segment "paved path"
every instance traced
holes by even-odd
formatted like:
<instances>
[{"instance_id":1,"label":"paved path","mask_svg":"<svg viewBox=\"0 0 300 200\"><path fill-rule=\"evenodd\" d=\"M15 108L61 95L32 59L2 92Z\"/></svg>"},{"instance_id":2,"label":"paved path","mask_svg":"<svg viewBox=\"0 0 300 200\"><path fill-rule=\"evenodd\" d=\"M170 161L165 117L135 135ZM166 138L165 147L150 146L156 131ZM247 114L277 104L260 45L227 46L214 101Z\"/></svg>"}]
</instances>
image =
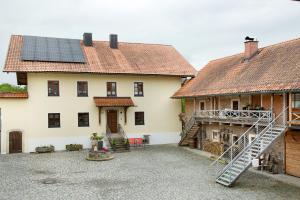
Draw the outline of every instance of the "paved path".
<instances>
[{"instance_id":1,"label":"paved path","mask_svg":"<svg viewBox=\"0 0 300 200\"><path fill-rule=\"evenodd\" d=\"M173 200L180 199L184 200L215 199L250 199L270 199L274 200L279 199L289 200L296 199L300 200L300 188L285 184L263 176L249 172L241 177L234 188L227 188L215 183L211 173L208 169L210 162L208 159L187 151L181 148L172 145L151 146L145 150L137 150L127 153L115 154L115 159L111 161L101 162L91 162L84 159L86 152L61 152L49 154L26 154L4 155L0 156L0 200L18 199L22 200L37 199L51 200L56 199L71 200L84 199L102 199L109 200L113 199L138 200L150 200L168 199Z\"/></svg>"}]
</instances>

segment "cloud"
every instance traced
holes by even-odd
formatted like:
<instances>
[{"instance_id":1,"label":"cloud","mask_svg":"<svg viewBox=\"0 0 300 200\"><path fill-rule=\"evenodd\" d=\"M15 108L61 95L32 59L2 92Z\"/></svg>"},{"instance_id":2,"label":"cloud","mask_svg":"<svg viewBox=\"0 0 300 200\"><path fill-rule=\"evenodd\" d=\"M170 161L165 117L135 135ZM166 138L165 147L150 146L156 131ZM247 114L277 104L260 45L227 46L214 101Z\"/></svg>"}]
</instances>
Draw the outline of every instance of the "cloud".
<instances>
[{"instance_id":1,"label":"cloud","mask_svg":"<svg viewBox=\"0 0 300 200\"><path fill-rule=\"evenodd\" d=\"M300 15L300 3L292 1L272 0L241 1L229 0L210 1L206 0L187 0L183 1L175 0L112 0L108 1L100 0L45 0L41 1L35 0L3 0L0 6L0 66L4 65L5 58L9 40L10 34L24 34L59 37L78 38L82 37L83 32L93 32L94 38L100 40L108 40L108 33L118 33L120 40L131 42L161 43L172 44L190 62L198 69L205 65L209 60L237 53L243 51L243 40L246 35L257 37L260 42L260 46L263 46L299 37L300 33L300 26L297 26ZM0 82L16 83L14 74L7 75L0 72Z\"/></svg>"}]
</instances>

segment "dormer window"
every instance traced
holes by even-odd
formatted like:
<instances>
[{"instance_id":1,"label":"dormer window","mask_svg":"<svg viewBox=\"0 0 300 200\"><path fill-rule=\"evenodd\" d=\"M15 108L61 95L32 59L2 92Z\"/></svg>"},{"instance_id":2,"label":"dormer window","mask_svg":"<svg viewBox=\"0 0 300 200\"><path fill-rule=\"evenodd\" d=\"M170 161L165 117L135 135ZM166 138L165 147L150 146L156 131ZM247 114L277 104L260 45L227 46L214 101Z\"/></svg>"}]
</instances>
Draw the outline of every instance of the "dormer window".
<instances>
[{"instance_id":1,"label":"dormer window","mask_svg":"<svg viewBox=\"0 0 300 200\"><path fill-rule=\"evenodd\" d=\"M117 96L116 86L116 82L107 82L107 96L109 97L113 97Z\"/></svg>"}]
</instances>

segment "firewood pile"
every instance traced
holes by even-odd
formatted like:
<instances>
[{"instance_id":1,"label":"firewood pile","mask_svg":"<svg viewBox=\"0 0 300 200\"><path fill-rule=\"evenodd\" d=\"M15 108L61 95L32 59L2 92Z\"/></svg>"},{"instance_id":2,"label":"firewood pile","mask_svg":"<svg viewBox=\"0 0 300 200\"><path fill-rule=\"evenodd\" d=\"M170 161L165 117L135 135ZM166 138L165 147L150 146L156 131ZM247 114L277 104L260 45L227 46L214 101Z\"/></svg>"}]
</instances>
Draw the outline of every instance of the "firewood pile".
<instances>
[{"instance_id":1,"label":"firewood pile","mask_svg":"<svg viewBox=\"0 0 300 200\"><path fill-rule=\"evenodd\" d=\"M204 142L203 140L203 150L211 153L215 155L221 155L223 152L223 145L221 143L217 142L210 142L209 140L205 140Z\"/></svg>"}]
</instances>

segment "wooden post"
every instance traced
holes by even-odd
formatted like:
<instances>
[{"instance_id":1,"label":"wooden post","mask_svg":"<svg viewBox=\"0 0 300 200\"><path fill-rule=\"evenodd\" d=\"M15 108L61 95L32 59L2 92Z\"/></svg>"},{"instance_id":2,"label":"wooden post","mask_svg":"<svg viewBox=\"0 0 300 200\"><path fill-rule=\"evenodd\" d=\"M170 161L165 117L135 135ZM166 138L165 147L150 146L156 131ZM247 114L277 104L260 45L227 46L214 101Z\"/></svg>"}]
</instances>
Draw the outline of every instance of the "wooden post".
<instances>
[{"instance_id":1,"label":"wooden post","mask_svg":"<svg viewBox=\"0 0 300 200\"><path fill-rule=\"evenodd\" d=\"M271 100L270 105L270 109L273 116L273 114L274 100L274 95L272 92L271 97L271 99L270 102Z\"/></svg>"},{"instance_id":2,"label":"wooden post","mask_svg":"<svg viewBox=\"0 0 300 200\"><path fill-rule=\"evenodd\" d=\"M252 105L252 95L249 95L248 104L251 105Z\"/></svg>"},{"instance_id":3,"label":"wooden post","mask_svg":"<svg viewBox=\"0 0 300 200\"><path fill-rule=\"evenodd\" d=\"M286 108L286 93L283 93L283 104L282 111L284 111L283 114L283 120L282 121L284 125L286 121L286 111L283 110Z\"/></svg>"},{"instance_id":4,"label":"wooden post","mask_svg":"<svg viewBox=\"0 0 300 200\"><path fill-rule=\"evenodd\" d=\"M260 101L260 107L263 107L263 94L261 92L260 99L261 103Z\"/></svg>"},{"instance_id":5,"label":"wooden post","mask_svg":"<svg viewBox=\"0 0 300 200\"><path fill-rule=\"evenodd\" d=\"M289 92L289 110L288 108L289 116L289 126L291 126L292 116L292 94L293 93Z\"/></svg>"},{"instance_id":6,"label":"wooden post","mask_svg":"<svg viewBox=\"0 0 300 200\"><path fill-rule=\"evenodd\" d=\"M241 95L238 96L239 101L239 105L238 109L241 110L242 110L241 105Z\"/></svg>"},{"instance_id":7,"label":"wooden post","mask_svg":"<svg viewBox=\"0 0 300 200\"><path fill-rule=\"evenodd\" d=\"M194 114L196 111L196 98L194 98Z\"/></svg>"},{"instance_id":8,"label":"wooden post","mask_svg":"<svg viewBox=\"0 0 300 200\"><path fill-rule=\"evenodd\" d=\"M218 110L221 110L220 101L220 96L218 96Z\"/></svg>"},{"instance_id":9,"label":"wooden post","mask_svg":"<svg viewBox=\"0 0 300 200\"><path fill-rule=\"evenodd\" d=\"M124 118L125 126L127 123L127 111L128 107L124 107Z\"/></svg>"},{"instance_id":10,"label":"wooden post","mask_svg":"<svg viewBox=\"0 0 300 200\"><path fill-rule=\"evenodd\" d=\"M99 125L101 125L101 107L98 107L99 113Z\"/></svg>"}]
</instances>

